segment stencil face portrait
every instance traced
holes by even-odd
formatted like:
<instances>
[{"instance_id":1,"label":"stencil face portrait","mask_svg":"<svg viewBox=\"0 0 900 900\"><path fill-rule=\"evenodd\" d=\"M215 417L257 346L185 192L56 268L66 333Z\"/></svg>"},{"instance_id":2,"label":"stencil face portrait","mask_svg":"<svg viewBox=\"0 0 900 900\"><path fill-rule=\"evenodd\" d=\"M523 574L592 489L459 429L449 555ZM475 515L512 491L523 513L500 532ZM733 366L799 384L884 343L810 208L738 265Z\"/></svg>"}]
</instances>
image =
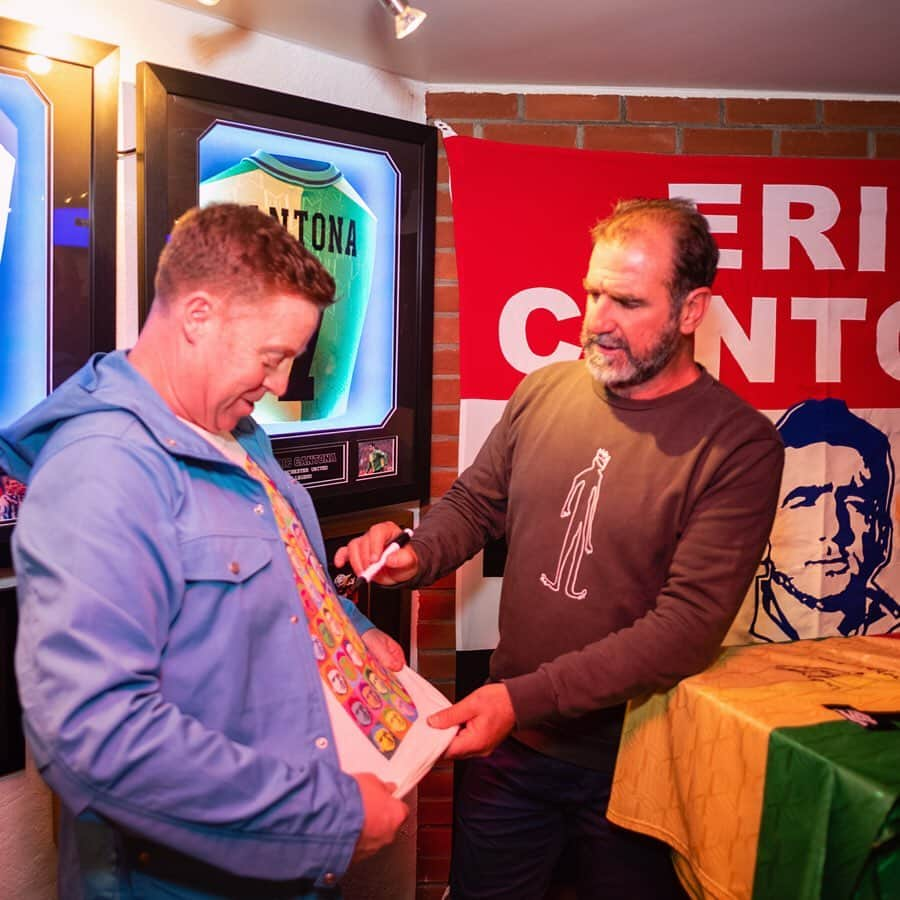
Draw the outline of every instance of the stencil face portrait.
<instances>
[{"instance_id":1,"label":"stencil face portrait","mask_svg":"<svg viewBox=\"0 0 900 900\"><path fill-rule=\"evenodd\" d=\"M849 447L833 447L823 443L816 443L803 448L787 448L781 495L772 534L770 558L779 583L795 594L816 601L824 610L840 607L842 595L857 582L869 574L866 557L871 548L875 509L870 489L872 475L859 452ZM809 476L816 472L822 473L817 479Z\"/></svg>"},{"instance_id":2,"label":"stencil face portrait","mask_svg":"<svg viewBox=\"0 0 900 900\"><path fill-rule=\"evenodd\" d=\"M751 634L770 640L810 638L832 633L851 634L881 633L893 629L900 618L900 607L878 582L878 575L891 558L894 468L889 439L880 429L848 409L842 400L807 400L789 409L777 424L785 446L785 462L776 512L764 565L767 573L757 579L757 607Z\"/></svg>"}]
</instances>

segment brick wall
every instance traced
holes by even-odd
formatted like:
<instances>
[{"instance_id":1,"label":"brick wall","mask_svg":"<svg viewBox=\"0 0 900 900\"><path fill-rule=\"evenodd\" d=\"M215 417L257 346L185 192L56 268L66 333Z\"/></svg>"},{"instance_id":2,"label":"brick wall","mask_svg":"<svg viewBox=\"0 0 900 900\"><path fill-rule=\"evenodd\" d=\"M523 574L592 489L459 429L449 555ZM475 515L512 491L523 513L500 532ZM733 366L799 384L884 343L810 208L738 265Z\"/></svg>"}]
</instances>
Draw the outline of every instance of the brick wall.
<instances>
[{"instance_id":1,"label":"brick wall","mask_svg":"<svg viewBox=\"0 0 900 900\"><path fill-rule=\"evenodd\" d=\"M600 95L471 93L429 93L425 99L428 117L447 121L457 133L501 141L604 150L681 154L900 158L900 102L800 99L700 98ZM456 475L459 413L458 292L447 161L442 151L438 161L437 234L434 341L433 421L431 495L435 500L445 492ZM438 900L442 894L449 863L452 767L440 764L421 785L419 794L418 900ZM421 670L453 700L454 693L454 583L451 576L422 593L418 639Z\"/></svg>"}]
</instances>

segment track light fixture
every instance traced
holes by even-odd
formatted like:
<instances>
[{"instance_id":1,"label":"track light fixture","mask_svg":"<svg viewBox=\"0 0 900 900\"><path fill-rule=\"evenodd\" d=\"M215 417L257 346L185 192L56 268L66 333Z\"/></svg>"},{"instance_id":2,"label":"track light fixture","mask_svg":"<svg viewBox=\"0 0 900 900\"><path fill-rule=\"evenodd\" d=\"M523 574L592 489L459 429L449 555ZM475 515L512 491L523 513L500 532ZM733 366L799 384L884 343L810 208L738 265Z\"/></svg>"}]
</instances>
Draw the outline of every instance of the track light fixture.
<instances>
[{"instance_id":1,"label":"track light fixture","mask_svg":"<svg viewBox=\"0 0 900 900\"><path fill-rule=\"evenodd\" d=\"M395 18L395 31L397 39L401 39L412 33L426 18L426 13L410 6L406 0L378 0Z\"/></svg>"}]
</instances>

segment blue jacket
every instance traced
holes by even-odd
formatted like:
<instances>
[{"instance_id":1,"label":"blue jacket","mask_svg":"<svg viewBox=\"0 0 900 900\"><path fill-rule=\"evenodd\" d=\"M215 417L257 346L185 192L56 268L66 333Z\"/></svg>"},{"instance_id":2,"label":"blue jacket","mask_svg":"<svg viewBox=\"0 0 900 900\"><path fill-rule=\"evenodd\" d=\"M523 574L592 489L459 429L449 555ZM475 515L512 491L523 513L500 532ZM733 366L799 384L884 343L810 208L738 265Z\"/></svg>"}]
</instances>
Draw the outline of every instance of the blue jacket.
<instances>
[{"instance_id":1,"label":"blue jacket","mask_svg":"<svg viewBox=\"0 0 900 900\"><path fill-rule=\"evenodd\" d=\"M308 879L327 886L345 871L362 827L362 806L356 782L339 768L320 680L290 564L262 486L178 419L121 352L94 356L82 370L0 436L0 467L29 485L12 542L21 608L16 663L27 738L41 773L72 814L64 823L113 823L117 832L179 851L202 872L219 870L258 879ZM234 434L292 503L322 561L326 553L309 494L282 472L260 427L244 418ZM347 610L361 633L373 626L352 606ZM165 896L208 896L169 888ZM61 882L86 876L62 871Z\"/></svg>"}]
</instances>

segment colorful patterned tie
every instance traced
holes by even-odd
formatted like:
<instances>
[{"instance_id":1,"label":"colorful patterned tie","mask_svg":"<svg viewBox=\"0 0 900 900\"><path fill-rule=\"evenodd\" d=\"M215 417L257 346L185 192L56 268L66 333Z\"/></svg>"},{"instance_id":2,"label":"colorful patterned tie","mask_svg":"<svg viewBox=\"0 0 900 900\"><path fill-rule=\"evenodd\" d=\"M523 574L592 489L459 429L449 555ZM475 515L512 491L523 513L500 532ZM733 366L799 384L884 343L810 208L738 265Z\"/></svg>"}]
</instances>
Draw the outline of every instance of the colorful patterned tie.
<instances>
[{"instance_id":1,"label":"colorful patterned tie","mask_svg":"<svg viewBox=\"0 0 900 900\"><path fill-rule=\"evenodd\" d=\"M293 569L295 583L306 617L315 656L323 683L363 733L386 758L391 758L418 715L410 696L395 677L372 656L344 610L293 509L263 470L247 455L245 466L248 473L263 485L269 499Z\"/></svg>"}]
</instances>

